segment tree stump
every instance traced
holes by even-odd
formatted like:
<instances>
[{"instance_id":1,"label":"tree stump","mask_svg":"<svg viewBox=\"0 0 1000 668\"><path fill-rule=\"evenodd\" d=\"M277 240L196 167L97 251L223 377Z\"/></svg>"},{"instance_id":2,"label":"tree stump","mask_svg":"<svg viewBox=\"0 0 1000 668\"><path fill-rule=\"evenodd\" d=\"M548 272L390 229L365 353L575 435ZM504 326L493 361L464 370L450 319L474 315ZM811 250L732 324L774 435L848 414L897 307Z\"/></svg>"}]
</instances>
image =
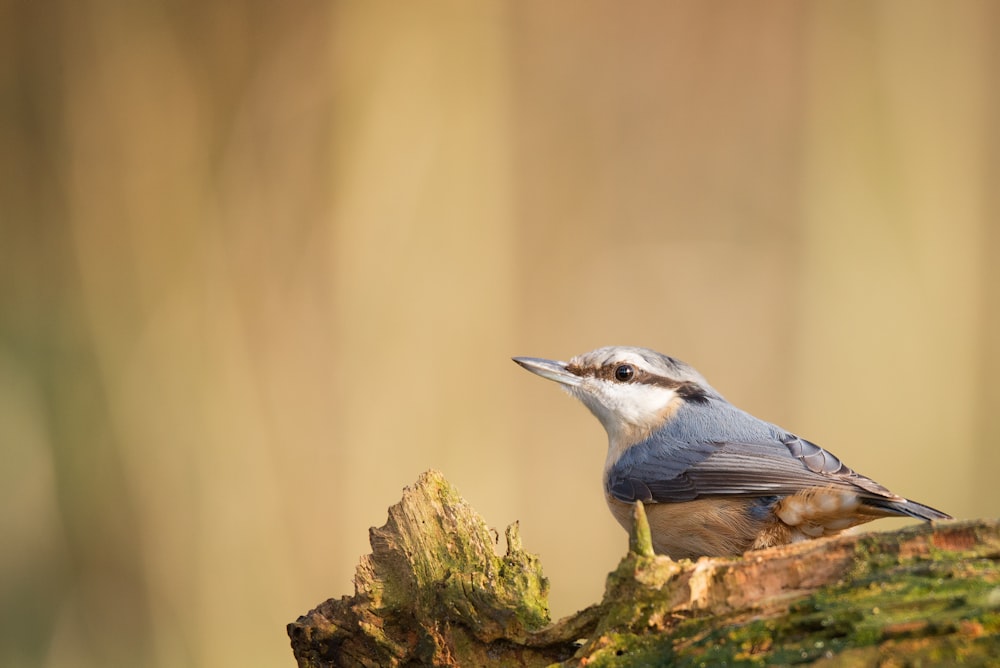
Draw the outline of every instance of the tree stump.
<instances>
[{"instance_id":1,"label":"tree stump","mask_svg":"<svg viewBox=\"0 0 1000 668\"><path fill-rule=\"evenodd\" d=\"M708 558L679 562L653 554L642 504L637 505L629 551L609 577L603 601L551 625L547 605L548 584L537 558L522 548L516 523L506 529L506 554L497 555L498 536L439 473L430 470L404 491L402 500L390 508L387 524L370 530L372 553L362 558L355 575L355 596L328 600L286 627L299 667L436 665L443 666L640 666L774 665L819 662L829 666L991 664L1000 660L1000 521L986 520L919 526L894 532L843 536L748 553L740 558Z\"/></svg>"}]
</instances>

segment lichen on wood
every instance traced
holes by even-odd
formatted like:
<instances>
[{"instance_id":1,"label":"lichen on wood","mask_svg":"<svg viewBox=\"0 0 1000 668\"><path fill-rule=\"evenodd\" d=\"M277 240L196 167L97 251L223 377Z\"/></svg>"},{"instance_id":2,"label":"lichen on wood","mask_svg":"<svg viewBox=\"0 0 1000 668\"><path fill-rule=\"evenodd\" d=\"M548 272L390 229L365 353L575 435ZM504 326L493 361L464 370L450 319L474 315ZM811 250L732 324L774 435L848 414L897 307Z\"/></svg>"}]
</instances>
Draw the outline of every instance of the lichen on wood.
<instances>
[{"instance_id":1,"label":"lichen on wood","mask_svg":"<svg viewBox=\"0 0 1000 668\"><path fill-rule=\"evenodd\" d=\"M355 595L323 603L287 627L296 659L302 667L410 665L500 666L745 665L820 663L825 665L934 664L957 662L981 666L1000 654L1000 523L994 520L918 526L890 533L845 536L748 553L742 557L678 562L653 554L642 506L637 504L629 551L610 575L602 602L551 625L547 601L548 584L537 558L523 549L515 524L506 529L507 553L496 554L497 536L439 473L431 470L405 491L402 500L390 509L387 524L371 530L372 553L361 559L355 578Z\"/></svg>"},{"instance_id":2,"label":"lichen on wood","mask_svg":"<svg viewBox=\"0 0 1000 668\"><path fill-rule=\"evenodd\" d=\"M548 586L537 557L523 550L516 523L506 529L507 552L501 557L496 552L497 536L439 473L430 470L404 491L402 500L390 508L387 524L370 530L371 554L362 558L355 574L355 597L328 600L288 627L299 666L363 665L368 666L401 665L415 662L430 665L486 665L495 663L494 657L516 655L529 636L549 623ZM544 664L564 657L548 656Z\"/></svg>"}]
</instances>

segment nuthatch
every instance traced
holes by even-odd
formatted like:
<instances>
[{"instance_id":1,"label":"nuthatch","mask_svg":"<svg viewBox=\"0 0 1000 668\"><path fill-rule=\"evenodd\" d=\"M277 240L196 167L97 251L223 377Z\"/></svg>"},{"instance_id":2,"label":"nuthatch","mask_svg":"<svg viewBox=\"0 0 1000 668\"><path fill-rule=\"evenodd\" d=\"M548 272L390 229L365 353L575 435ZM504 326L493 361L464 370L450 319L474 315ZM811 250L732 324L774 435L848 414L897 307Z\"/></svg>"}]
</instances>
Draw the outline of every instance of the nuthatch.
<instances>
[{"instance_id":1,"label":"nuthatch","mask_svg":"<svg viewBox=\"0 0 1000 668\"><path fill-rule=\"evenodd\" d=\"M748 551L838 533L850 527L885 516L908 516L924 520L952 519L949 515L895 494L869 478L854 472L827 450L730 405L691 365L654 351L635 347L606 347L574 357L569 363L528 357L513 358L521 367L558 383L587 406L608 431L609 447L604 469L604 486L607 503L618 522L628 530L635 500L645 503L655 551L675 559L735 555Z\"/></svg>"}]
</instances>

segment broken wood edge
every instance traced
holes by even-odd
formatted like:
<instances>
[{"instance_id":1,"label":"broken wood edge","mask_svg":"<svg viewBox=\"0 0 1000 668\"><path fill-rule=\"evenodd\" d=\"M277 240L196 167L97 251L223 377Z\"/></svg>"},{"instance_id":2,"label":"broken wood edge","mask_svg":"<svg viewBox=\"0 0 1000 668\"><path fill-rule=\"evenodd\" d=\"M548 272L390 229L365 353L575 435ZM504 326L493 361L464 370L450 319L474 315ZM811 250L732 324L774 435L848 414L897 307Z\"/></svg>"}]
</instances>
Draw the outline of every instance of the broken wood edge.
<instances>
[{"instance_id":1,"label":"broken wood edge","mask_svg":"<svg viewBox=\"0 0 1000 668\"><path fill-rule=\"evenodd\" d=\"M373 553L362 558L355 577L355 596L328 600L287 627L299 666L392 665L413 661L451 665L516 655L520 665L577 664L587 657L602 656L619 642L661 642L664 637L679 648L688 641L671 634L693 620L718 620L722 625L777 618L789 614L797 603L822 590L882 569L889 572L905 563L973 559L1000 560L1000 520L988 520L927 524L888 532L851 535L816 540L747 553L741 557L677 561L653 554L644 508L637 503L627 553L609 576L602 601L552 624L548 618L548 585L537 557L523 550L516 522L506 529L507 551L502 557L495 552L497 536L438 472L428 470L389 511L388 523L371 531Z\"/></svg>"}]
</instances>

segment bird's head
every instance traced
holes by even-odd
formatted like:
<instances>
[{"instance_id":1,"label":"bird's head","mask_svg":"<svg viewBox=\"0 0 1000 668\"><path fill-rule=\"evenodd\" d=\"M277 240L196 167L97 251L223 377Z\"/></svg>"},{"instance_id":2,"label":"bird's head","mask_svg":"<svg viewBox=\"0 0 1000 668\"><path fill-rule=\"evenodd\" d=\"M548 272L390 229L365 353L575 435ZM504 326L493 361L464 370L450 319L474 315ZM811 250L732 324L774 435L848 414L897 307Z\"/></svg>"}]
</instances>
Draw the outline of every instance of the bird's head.
<instances>
[{"instance_id":1,"label":"bird's head","mask_svg":"<svg viewBox=\"0 0 1000 668\"><path fill-rule=\"evenodd\" d=\"M645 348L615 346L602 348L576 356L568 362L526 357L514 357L514 361L529 371L560 384L571 394L583 402L602 423L612 443L634 443L644 439L668 420L684 402L705 402L711 397L720 397L696 370L679 360Z\"/></svg>"}]
</instances>

